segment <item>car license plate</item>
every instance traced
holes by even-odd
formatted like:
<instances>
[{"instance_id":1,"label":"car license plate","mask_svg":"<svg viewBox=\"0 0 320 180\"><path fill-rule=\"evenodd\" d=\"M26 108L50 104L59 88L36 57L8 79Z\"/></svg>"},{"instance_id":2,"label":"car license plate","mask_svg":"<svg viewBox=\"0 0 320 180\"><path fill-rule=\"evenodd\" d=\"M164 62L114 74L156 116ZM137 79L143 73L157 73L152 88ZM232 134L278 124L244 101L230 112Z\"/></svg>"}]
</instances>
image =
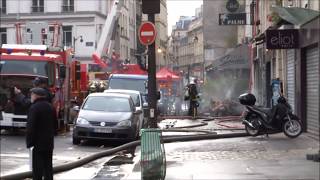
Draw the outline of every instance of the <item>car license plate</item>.
<instances>
[{"instance_id":1,"label":"car license plate","mask_svg":"<svg viewBox=\"0 0 320 180\"><path fill-rule=\"evenodd\" d=\"M110 128L96 128L95 127L94 132L99 133L112 133L112 129Z\"/></svg>"},{"instance_id":2,"label":"car license plate","mask_svg":"<svg viewBox=\"0 0 320 180\"><path fill-rule=\"evenodd\" d=\"M26 123L20 122L22 123L13 122L12 125L13 123L13 127L26 127Z\"/></svg>"}]
</instances>

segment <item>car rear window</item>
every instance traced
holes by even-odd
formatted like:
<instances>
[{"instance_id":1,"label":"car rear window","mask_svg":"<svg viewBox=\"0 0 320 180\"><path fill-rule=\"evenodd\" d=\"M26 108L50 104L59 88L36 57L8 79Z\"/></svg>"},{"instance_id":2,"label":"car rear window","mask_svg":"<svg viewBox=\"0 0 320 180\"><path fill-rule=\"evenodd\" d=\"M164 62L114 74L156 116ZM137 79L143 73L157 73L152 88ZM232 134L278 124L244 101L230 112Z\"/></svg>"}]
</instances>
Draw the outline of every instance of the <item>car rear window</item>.
<instances>
[{"instance_id":1,"label":"car rear window","mask_svg":"<svg viewBox=\"0 0 320 180\"><path fill-rule=\"evenodd\" d=\"M88 97L82 109L87 110L97 111L112 112L130 112L132 111L130 105L129 99L125 98L117 97L106 97L102 96L100 97L94 96L96 97Z\"/></svg>"},{"instance_id":2,"label":"car rear window","mask_svg":"<svg viewBox=\"0 0 320 180\"><path fill-rule=\"evenodd\" d=\"M112 93L123 94L130 95L134 103L135 107L140 107L141 104L140 103L139 94L124 92L119 91L121 92L119 92L116 91L112 92L106 92L108 93Z\"/></svg>"},{"instance_id":3,"label":"car rear window","mask_svg":"<svg viewBox=\"0 0 320 180\"><path fill-rule=\"evenodd\" d=\"M145 92L146 90L146 85L145 87L146 80L142 79L124 78L111 78L109 82L109 89L121 89L130 90L134 90L142 92Z\"/></svg>"}]
</instances>

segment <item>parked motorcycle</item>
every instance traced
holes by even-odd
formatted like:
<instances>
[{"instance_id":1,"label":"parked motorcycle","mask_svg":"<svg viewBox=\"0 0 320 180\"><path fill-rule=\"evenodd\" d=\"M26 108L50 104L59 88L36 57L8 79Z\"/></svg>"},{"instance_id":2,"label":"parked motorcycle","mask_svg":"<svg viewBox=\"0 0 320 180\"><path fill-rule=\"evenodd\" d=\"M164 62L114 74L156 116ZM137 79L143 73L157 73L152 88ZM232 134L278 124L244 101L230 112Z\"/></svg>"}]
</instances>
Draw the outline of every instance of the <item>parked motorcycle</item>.
<instances>
[{"instance_id":1,"label":"parked motorcycle","mask_svg":"<svg viewBox=\"0 0 320 180\"><path fill-rule=\"evenodd\" d=\"M287 102L283 96L278 99L278 104L272 108L266 108L255 106L256 99L254 95L249 93L239 95L239 100L241 104L245 106L247 110L243 113L243 124L245 125L245 129L248 134L252 136L257 136L263 134L275 133L279 132L283 132L287 137L294 138L298 137L302 133L302 129L301 120L294 114L293 114L291 106Z\"/></svg>"}]
</instances>

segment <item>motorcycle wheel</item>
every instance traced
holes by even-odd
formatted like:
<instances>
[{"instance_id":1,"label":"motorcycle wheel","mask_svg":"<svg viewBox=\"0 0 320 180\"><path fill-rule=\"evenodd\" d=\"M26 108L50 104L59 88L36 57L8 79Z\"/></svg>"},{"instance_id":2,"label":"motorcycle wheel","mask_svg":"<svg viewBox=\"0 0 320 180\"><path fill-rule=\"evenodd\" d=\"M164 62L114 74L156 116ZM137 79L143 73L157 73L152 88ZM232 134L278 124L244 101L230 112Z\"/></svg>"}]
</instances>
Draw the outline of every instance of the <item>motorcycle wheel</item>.
<instances>
[{"instance_id":1,"label":"motorcycle wheel","mask_svg":"<svg viewBox=\"0 0 320 180\"><path fill-rule=\"evenodd\" d=\"M259 135L259 130L253 128L247 125L245 125L245 129L246 131L250 136L254 136L254 137Z\"/></svg>"},{"instance_id":2,"label":"motorcycle wheel","mask_svg":"<svg viewBox=\"0 0 320 180\"><path fill-rule=\"evenodd\" d=\"M283 126L283 131L286 136L290 138L295 138L299 136L302 132L302 126L299 120L297 119L293 119L290 121L286 121Z\"/></svg>"}]
</instances>

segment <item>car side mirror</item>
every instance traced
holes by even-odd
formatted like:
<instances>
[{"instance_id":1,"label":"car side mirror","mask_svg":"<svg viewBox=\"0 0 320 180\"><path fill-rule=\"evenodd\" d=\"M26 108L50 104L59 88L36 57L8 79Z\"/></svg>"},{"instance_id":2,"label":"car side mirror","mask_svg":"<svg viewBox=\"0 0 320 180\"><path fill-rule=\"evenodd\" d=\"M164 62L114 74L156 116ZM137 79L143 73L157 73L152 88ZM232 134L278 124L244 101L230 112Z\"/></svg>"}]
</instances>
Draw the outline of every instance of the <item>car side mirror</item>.
<instances>
[{"instance_id":1,"label":"car side mirror","mask_svg":"<svg viewBox=\"0 0 320 180\"><path fill-rule=\"evenodd\" d=\"M78 106L74 106L72 109L77 112L79 112L80 111L80 107Z\"/></svg>"},{"instance_id":2,"label":"car side mirror","mask_svg":"<svg viewBox=\"0 0 320 180\"><path fill-rule=\"evenodd\" d=\"M141 114L142 112L142 110L135 110L135 112L133 113L137 114Z\"/></svg>"},{"instance_id":3,"label":"car side mirror","mask_svg":"<svg viewBox=\"0 0 320 180\"><path fill-rule=\"evenodd\" d=\"M157 91L157 100L160 100L161 99L161 95L160 91Z\"/></svg>"},{"instance_id":4,"label":"car side mirror","mask_svg":"<svg viewBox=\"0 0 320 180\"><path fill-rule=\"evenodd\" d=\"M61 79L65 79L66 77L66 66L65 65L61 65L59 68L59 72L60 72L59 76Z\"/></svg>"}]
</instances>

